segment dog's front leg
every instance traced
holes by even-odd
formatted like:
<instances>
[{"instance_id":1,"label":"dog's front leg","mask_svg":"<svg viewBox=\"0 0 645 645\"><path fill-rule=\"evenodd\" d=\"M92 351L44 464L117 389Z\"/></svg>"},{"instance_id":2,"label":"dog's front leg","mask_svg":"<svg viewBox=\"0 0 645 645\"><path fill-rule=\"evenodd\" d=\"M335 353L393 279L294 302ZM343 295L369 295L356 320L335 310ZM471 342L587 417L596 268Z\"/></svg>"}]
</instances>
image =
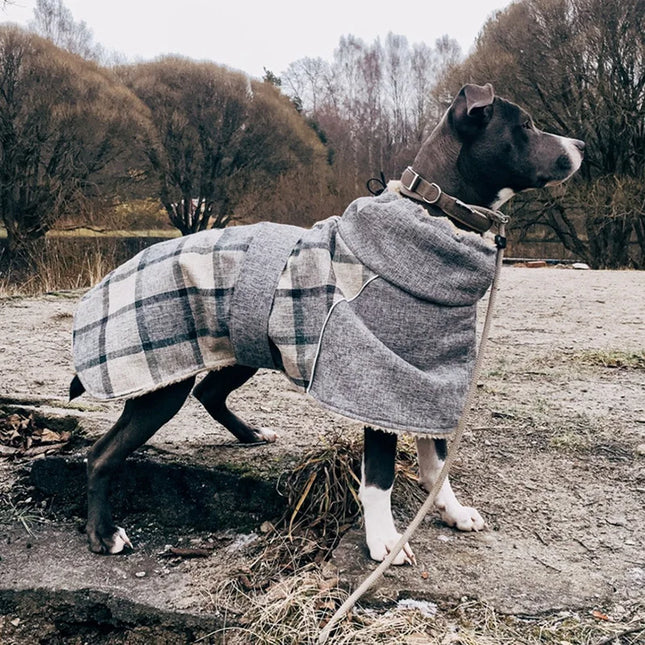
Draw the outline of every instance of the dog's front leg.
<instances>
[{"instance_id":1,"label":"dog's front leg","mask_svg":"<svg viewBox=\"0 0 645 645\"><path fill-rule=\"evenodd\" d=\"M391 511L391 493L394 480L394 474L397 438L396 434L381 431L366 427L364 435L364 449L361 484L359 490L359 498L363 506L366 540L372 560L382 561L401 537L395 527ZM396 557L392 564L415 563L415 556L407 543Z\"/></svg>"},{"instance_id":2,"label":"dog's front leg","mask_svg":"<svg viewBox=\"0 0 645 645\"><path fill-rule=\"evenodd\" d=\"M485 523L476 508L463 506L457 499L451 487L447 476L437 495L435 504L440 513L442 520L447 524L463 531L478 531L484 529ZM427 491L431 489L437 479L442 468L446 457L447 443L445 439L416 438L419 468L419 482Z\"/></svg>"}]
</instances>

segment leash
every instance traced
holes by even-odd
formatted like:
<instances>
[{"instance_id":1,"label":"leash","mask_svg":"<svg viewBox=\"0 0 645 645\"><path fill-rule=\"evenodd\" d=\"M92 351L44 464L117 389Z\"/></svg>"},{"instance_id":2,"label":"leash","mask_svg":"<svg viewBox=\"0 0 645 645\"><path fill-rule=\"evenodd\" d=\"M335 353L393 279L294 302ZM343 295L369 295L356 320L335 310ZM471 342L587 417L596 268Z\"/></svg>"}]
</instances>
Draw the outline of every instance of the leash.
<instances>
[{"instance_id":1,"label":"leash","mask_svg":"<svg viewBox=\"0 0 645 645\"><path fill-rule=\"evenodd\" d=\"M411 538L421 522L434 504L437 495L443 484L456 457L457 451L463 435L467 418L473 403L483 363L483 359L491 324L506 243L505 226L509 218L498 211L491 211L489 216L497 225L498 231L495 237L495 243L497 248L495 270L490 292L483 329L481 334L477 357L474 368L463 411L461 415L443 466L425 501L396 544L374 571L366 577L356 590L342 604L319 634L318 645L325 645L334 627L354 606L359 599L380 579L404 546Z\"/></svg>"}]
</instances>

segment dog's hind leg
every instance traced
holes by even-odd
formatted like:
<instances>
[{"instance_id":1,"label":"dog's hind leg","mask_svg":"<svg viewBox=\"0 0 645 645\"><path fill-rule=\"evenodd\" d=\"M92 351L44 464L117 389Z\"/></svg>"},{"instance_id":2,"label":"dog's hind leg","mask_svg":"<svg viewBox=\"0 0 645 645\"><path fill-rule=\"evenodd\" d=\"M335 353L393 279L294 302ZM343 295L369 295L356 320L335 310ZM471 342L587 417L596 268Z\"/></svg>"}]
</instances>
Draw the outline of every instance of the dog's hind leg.
<instances>
[{"instance_id":1,"label":"dog's hind leg","mask_svg":"<svg viewBox=\"0 0 645 645\"><path fill-rule=\"evenodd\" d=\"M476 508L463 506L457 499L447 476L436 497L435 504L440 513L442 520L447 524L463 531L478 531L484 529L485 523ZM440 473L447 454L447 443L445 439L436 439L417 437L416 441L419 466L419 483L428 491L432 488Z\"/></svg>"},{"instance_id":2,"label":"dog's hind leg","mask_svg":"<svg viewBox=\"0 0 645 645\"><path fill-rule=\"evenodd\" d=\"M395 462L397 438L396 434L365 427L364 434L364 451L361 484L359 490L359 498L363 506L366 540L372 560L382 561L401 537L395 527L391 509L391 495L395 472ZM392 564L415 563L415 557L407 543L396 557Z\"/></svg>"},{"instance_id":3,"label":"dog's hind leg","mask_svg":"<svg viewBox=\"0 0 645 645\"><path fill-rule=\"evenodd\" d=\"M194 376L181 382L127 401L120 417L111 430L95 443L90 450L87 461L88 489L88 517L86 532L91 550L98 553L114 554L121 552L126 545L132 547L124 530L114 524L107 496L111 477L133 451L145 443L154 433L177 413L189 394L194 382Z\"/></svg>"},{"instance_id":4,"label":"dog's hind leg","mask_svg":"<svg viewBox=\"0 0 645 645\"><path fill-rule=\"evenodd\" d=\"M247 381L256 373L257 369L239 365L231 365L216 371L210 371L195 388L193 393L212 417L227 429L242 443L274 442L278 435L270 430L250 426L230 411L226 404L226 400L229 394Z\"/></svg>"}]
</instances>

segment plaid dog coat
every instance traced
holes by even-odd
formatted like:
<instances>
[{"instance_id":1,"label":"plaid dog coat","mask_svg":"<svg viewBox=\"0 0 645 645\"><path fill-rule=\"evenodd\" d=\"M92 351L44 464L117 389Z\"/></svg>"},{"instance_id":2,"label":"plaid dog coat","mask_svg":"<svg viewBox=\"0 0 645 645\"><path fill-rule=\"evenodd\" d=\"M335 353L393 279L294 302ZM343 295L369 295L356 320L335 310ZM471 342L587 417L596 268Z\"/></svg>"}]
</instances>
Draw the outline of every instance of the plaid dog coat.
<instances>
[{"instance_id":1,"label":"plaid dog coat","mask_svg":"<svg viewBox=\"0 0 645 645\"><path fill-rule=\"evenodd\" d=\"M131 398L182 380L196 374L234 364L280 369L299 388L307 392L324 407L348 417L380 427L442 436L452 431L461 412L475 356L476 304L492 282L495 249L487 238L455 229L447 219L430 217L420 205L391 193L358 199L350 204L343 216L323 220L310 229L268 223L206 231L153 245L110 273L81 299L74 321L73 350L76 372L88 393L99 399Z\"/></svg>"}]
</instances>

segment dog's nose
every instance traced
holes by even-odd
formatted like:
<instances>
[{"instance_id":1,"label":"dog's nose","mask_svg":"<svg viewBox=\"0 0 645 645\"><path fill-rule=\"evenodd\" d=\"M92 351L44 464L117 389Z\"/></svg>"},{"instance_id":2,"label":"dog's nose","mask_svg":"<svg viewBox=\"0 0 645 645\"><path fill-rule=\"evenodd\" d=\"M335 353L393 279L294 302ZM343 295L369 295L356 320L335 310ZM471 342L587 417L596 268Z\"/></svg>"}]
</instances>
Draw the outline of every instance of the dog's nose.
<instances>
[{"instance_id":1,"label":"dog's nose","mask_svg":"<svg viewBox=\"0 0 645 645\"><path fill-rule=\"evenodd\" d=\"M577 149L581 152L583 152L586 146L585 142L581 140L572 139L573 143Z\"/></svg>"}]
</instances>

